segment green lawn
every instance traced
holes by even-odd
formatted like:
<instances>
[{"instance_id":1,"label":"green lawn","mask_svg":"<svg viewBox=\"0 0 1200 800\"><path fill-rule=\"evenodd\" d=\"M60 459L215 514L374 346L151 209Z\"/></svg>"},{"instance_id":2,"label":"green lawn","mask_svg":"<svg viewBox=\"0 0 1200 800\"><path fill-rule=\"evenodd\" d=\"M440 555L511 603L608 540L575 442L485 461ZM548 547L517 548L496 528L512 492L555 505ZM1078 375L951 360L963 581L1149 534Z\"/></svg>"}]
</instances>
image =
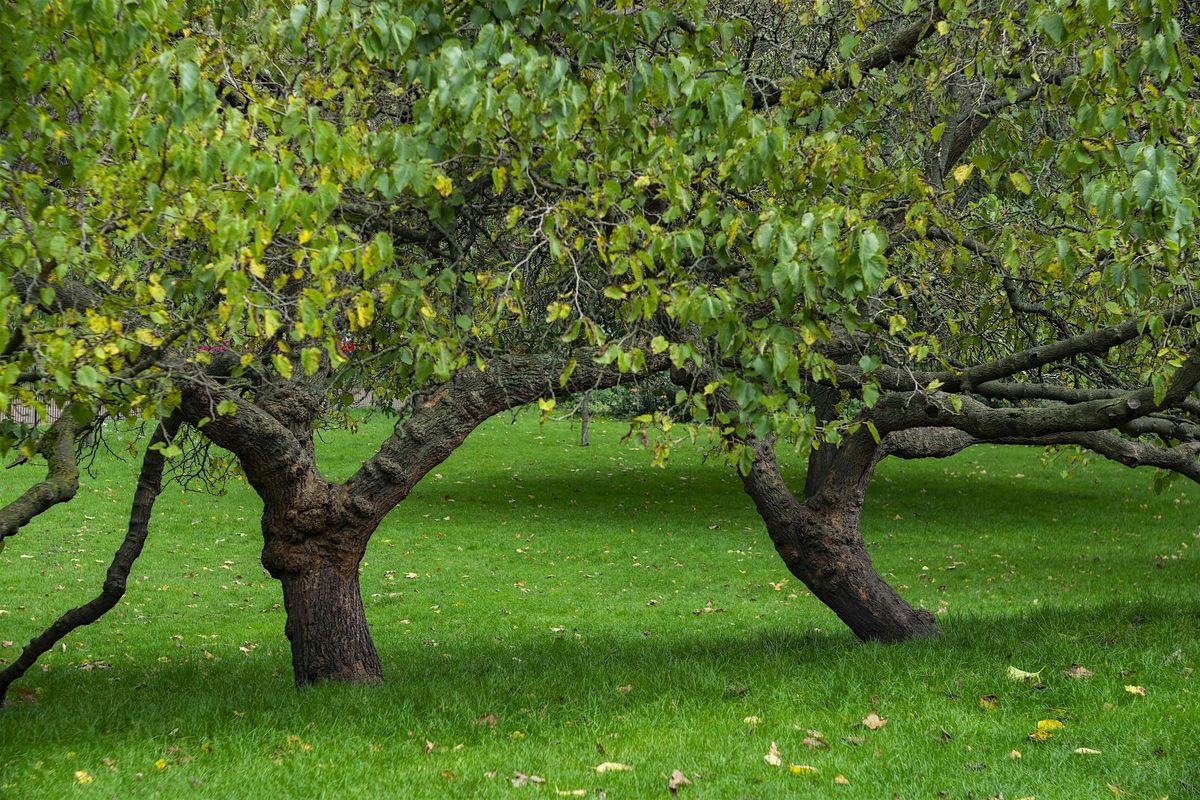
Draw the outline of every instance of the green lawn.
<instances>
[{"instance_id":1,"label":"green lawn","mask_svg":"<svg viewBox=\"0 0 1200 800\"><path fill-rule=\"evenodd\" d=\"M1038 450L978 449L941 462L885 463L871 489L864 524L876 564L911 601L936 611L946 635L936 641L896 646L861 645L784 570L732 471L680 448L667 469L651 469L648 454L621 443L622 423L595 423L590 449L575 448L573 429L526 418L493 420L412 494L377 532L362 569L365 603L388 678L384 688L292 687L278 586L259 567L258 500L241 484L220 499L170 488L160 499L151 536L123 603L100 623L76 633L18 685L32 692L0 712L0 797L395 797L552 797L575 790L611 798L668 797L667 776L680 769L692 782L679 797L1009 798L1200 797L1200 620L1200 490L1182 482L1153 495L1150 475L1102 463L1062 476L1063 460L1043 467ZM4 660L58 613L94 594L123 529L135 465L105 459L76 499L11 539L0 557L0 639L14 641ZM372 422L356 434L327 434L321 460L329 475L343 476L375 447L386 427ZM35 473L28 468L0 472L0 499L11 498ZM1044 718L1064 722L1045 743L1026 738ZM1041 673L1042 687L1009 679L1009 665ZM1062 675L1075 662L1095 672L1089 680ZM888 721L876 731L861 724L872 709ZM630 765L631 771L596 773L602 761ZM513 787L517 771L546 781ZM763 762L774 741L783 766ZM791 774L790 764L813 766L815 774Z\"/></svg>"}]
</instances>

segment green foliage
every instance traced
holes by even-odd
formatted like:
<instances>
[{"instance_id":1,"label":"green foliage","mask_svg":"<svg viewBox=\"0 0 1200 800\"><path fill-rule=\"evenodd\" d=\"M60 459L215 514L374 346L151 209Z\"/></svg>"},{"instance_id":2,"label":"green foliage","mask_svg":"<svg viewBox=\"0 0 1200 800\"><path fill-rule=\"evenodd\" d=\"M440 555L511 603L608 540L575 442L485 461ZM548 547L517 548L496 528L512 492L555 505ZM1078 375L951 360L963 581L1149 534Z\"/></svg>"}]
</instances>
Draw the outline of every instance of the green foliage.
<instances>
[{"instance_id":1,"label":"green foliage","mask_svg":"<svg viewBox=\"0 0 1200 800\"><path fill-rule=\"evenodd\" d=\"M41 396L150 417L172 408L186 363L210 370L222 352L237 356L218 372L242 392L261 380L335 378L335 399L365 385L385 404L500 352L587 344L623 371L640 372L648 349L668 350L675 366L703 370L737 406L712 413L705 392L692 393L693 416L736 436L774 431L805 446L824 433L808 403L813 383L836 384L839 367L866 361L906 370L958 369L1052 337L1135 316L1151 331L1102 370L1071 363L1060 377L1075 386L1161 382L1183 358L1184 335L1160 316L1194 289L1197 124L1194 22L1170 0L936 4L855 2L751 3L743 14L697 0L612 7L583 0L547 5L528 2L396 3L21 0L0 20L0 312L0 409ZM849 386L843 416L879 395L869 386ZM1014 290L1042 311L1016 311ZM916 24L916 40L896 36Z\"/></svg>"}]
</instances>

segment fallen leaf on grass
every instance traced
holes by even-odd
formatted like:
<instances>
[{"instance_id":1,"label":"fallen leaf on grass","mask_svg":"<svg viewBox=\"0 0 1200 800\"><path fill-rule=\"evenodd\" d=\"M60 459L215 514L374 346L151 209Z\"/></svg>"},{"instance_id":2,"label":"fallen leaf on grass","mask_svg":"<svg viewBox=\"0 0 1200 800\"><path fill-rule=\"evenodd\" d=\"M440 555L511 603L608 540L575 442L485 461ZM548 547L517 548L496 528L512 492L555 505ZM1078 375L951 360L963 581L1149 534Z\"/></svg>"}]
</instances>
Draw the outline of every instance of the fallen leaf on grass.
<instances>
[{"instance_id":1,"label":"fallen leaf on grass","mask_svg":"<svg viewBox=\"0 0 1200 800\"><path fill-rule=\"evenodd\" d=\"M807 736L802 739L802 744L810 749L825 749L829 747L828 743L826 742L822 733L812 729L806 731Z\"/></svg>"},{"instance_id":2,"label":"fallen leaf on grass","mask_svg":"<svg viewBox=\"0 0 1200 800\"><path fill-rule=\"evenodd\" d=\"M1071 751L1075 754L1080 755L1097 755L1101 754L1101 751L1085 747L1081 747Z\"/></svg>"},{"instance_id":3,"label":"fallen leaf on grass","mask_svg":"<svg viewBox=\"0 0 1200 800\"><path fill-rule=\"evenodd\" d=\"M1128 792L1126 792L1121 789L1116 785L1111 783L1107 783L1106 786L1113 795L1120 797L1128 795Z\"/></svg>"},{"instance_id":4,"label":"fallen leaf on grass","mask_svg":"<svg viewBox=\"0 0 1200 800\"><path fill-rule=\"evenodd\" d=\"M1013 760L1021 759L1022 755L1019 750L1014 749L1010 753L1008 757Z\"/></svg>"},{"instance_id":5,"label":"fallen leaf on grass","mask_svg":"<svg viewBox=\"0 0 1200 800\"><path fill-rule=\"evenodd\" d=\"M1143 686L1129 685L1125 685L1124 690L1128 693L1143 697L1146 697L1146 690Z\"/></svg>"},{"instance_id":6,"label":"fallen leaf on grass","mask_svg":"<svg viewBox=\"0 0 1200 800\"><path fill-rule=\"evenodd\" d=\"M677 796L679 788L683 786L691 785L691 781L679 770L673 770L668 780L668 789L672 797Z\"/></svg>"},{"instance_id":7,"label":"fallen leaf on grass","mask_svg":"<svg viewBox=\"0 0 1200 800\"><path fill-rule=\"evenodd\" d=\"M886 725L888 720L879 716L873 709L862 721L862 725L866 728L872 730L877 730Z\"/></svg>"},{"instance_id":8,"label":"fallen leaf on grass","mask_svg":"<svg viewBox=\"0 0 1200 800\"><path fill-rule=\"evenodd\" d=\"M781 766L782 762L776 743L772 740L768 752L764 755L763 759L768 765L775 766Z\"/></svg>"},{"instance_id":9,"label":"fallen leaf on grass","mask_svg":"<svg viewBox=\"0 0 1200 800\"><path fill-rule=\"evenodd\" d=\"M1007 670L1007 674L1010 679L1016 681L1023 681L1033 683L1040 683L1040 670L1036 672L1030 672L1022 670L1010 665Z\"/></svg>"},{"instance_id":10,"label":"fallen leaf on grass","mask_svg":"<svg viewBox=\"0 0 1200 800\"><path fill-rule=\"evenodd\" d=\"M840 785L849 785L849 780L845 776L841 774L836 774L833 780L835 784Z\"/></svg>"},{"instance_id":11,"label":"fallen leaf on grass","mask_svg":"<svg viewBox=\"0 0 1200 800\"><path fill-rule=\"evenodd\" d=\"M562 790L556 788L556 795L560 797L584 797L588 794L586 789Z\"/></svg>"},{"instance_id":12,"label":"fallen leaf on grass","mask_svg":"<svg viewBox=\"0 0 1200 800\"><path fill-rule=\"evenodd\" d=\"M808 765L803 765L791 764L788 771L793 775L804 776L815 775L818 771L816 768Z\"/></svg>"},{"instance_id":13,"label":"fallen leaf on grass","mask_svg":"<svg viewBox=\"0 0 1200 800\"><path fill-rule=\"evenodd\" d=\"M434 742L430 741L431 740L426 740L424 746L424 751L427 755L433 752L434 746Z\"/></svg>"},{"instance_id":14,"label":"fallen leaf on grass","mask_svg":"<svg viewBox=\"0 0 1200 800\"><path fill-rule=\"evenodd\" d=\"M493 714L486 714L475 719L476 724L489 726L493 727L498 724L499 718Z\"/></svg>"},{"instance_id":15,"label":"fallen leaf on grass","mask_svg":"<svg viewBox=\"0 0 1200 800\"><path fill-rule=\"evenodd\" d=\"M94 777L88 772L84 770L74 772L74 778L75 782L81 785L89 784L94 781Z\"/></svg>"},{"instance_id":16,"label":"fallen leaf on grass","mask_svg":"<svg viewBox=\"0 0 1200 800\"><path fill-rule=\"evenodd\" d=\"M978 701L980 706L984 709L990 711L995 710L998 706L998 698L994 695L985 695L980 697Z\"/></svg>"},{"instance_id":17,"label":"fallen leaf on grass","mask_svg":"<svg viewBox=\"0 0 1200 800\"><path fill-rule=\"evenodd\" d=\"M1064 727L1059 720L1039 720L1036 725L1036 729L1027 736L1031 741L1040 742L1046 741L1053 737L1051 731L1061 729Z\"/></svg>"},{"instance_id":18,"label":"fallen leaf on grass","mask_svg":"<svg viewBox=\"0 0 1200 800\"><path fill-rule=\"evenodd\" d=\"M524 786L528 783L535 785L540 785L546 781L537 775L527 775L521 772L517 771L510 780L511 785L515 788L520 788Z\"/></svg>"},{"instance_id":19,"label":"fallen leaf on grass","mask_svg":"<svg viewBox=\"0 0 1200 800\"><path fill-rule=\"evenodd\" d=\"M628 765L617 762L604 762L594 768L596 772L602 774L608 772L632 771L632 767Z\"/></svg>"},{"instance_id":20,"label":"fallen leaf on grass","mask_svg":"<svg viewBox=\"0 0 1200 800\"><path fill-rule=\"evenodd\" d=\"M743 719L743 723L749 726L753 726L757 725L761 723L761 719L757 716L748 716Z\"/></svg>"},{"instance_id":21,"label":"fallen leaf on grass","mask_svg":"<svg viewBox=\"0 0 1200 800\"><path fill-rule=\"evenodd\" d=\"M1087 679L1094 676L1095 672L1074 662L1069 668L1063 671L1063 676L1075 679Z\"/></svg>"}]
</instances>

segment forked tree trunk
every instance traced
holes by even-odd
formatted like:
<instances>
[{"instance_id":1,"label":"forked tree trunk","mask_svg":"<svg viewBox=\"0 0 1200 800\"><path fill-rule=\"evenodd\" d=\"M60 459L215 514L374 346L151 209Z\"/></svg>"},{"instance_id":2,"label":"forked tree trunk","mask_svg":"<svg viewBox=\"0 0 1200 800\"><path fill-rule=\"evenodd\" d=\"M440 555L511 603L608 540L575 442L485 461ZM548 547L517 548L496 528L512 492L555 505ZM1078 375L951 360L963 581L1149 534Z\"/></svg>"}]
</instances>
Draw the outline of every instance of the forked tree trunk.
<instances>
[{"instance_id":1,"label":"forked tree trunk","mask_svg":"<svg viewBox=\"0 0 1200 800\"><path fill-rule=\"evenodd\" d=\"M860 530L860 516L867 485L879 454L876 444L863 432L838 448L836 458L829 464L820 492L802 504L784 483L769 443L755 443L755 460L749 473L743 477L746 491L750 494L785 565L862 640L892 642L936 636L939 631L932 613L909 605L875 570Z\"/></svg>"}]
</instances>

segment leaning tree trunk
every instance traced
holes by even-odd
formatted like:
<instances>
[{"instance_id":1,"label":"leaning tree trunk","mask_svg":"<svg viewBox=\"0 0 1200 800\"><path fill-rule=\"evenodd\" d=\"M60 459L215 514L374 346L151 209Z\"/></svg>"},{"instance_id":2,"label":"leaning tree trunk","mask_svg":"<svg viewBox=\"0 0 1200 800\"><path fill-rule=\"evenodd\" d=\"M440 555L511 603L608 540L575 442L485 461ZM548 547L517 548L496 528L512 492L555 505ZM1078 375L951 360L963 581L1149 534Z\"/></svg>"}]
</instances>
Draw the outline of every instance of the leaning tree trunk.
<instances>
[{"instance_id":1,"label":"leaning tree trunk","mask_svg":"<svg viewBox=\"0 0 1200 800\"><path fill-rule=\"evenodd\" d=\"M326 482L311 474L299 491L277 495L264 504L262 565L281 583L286 616L285 633L291 646L295 683L300 686L323 681L374 684L383 682L382 666L367 625L360 589L359 566L378 520L354 514L343 487Z\"/></svg>"},{"instance_id":2,"label":"leaning tree trunk","mask_svg":"<svg viewBox=\"0 0 1200 800\"><path fill-rule=\"evenodd\" d=\"M864 431L838 448L836 457L828 467L820 493L801 504L783 481L769 443L756 442L754 466L743 478L746 491L750 494L785 565L862 640L892 642L936 636L939 631L932 613L912 607L875 571L860 530L860 516L867 485L880 452Z\"/></svg>"}]
</instances>

